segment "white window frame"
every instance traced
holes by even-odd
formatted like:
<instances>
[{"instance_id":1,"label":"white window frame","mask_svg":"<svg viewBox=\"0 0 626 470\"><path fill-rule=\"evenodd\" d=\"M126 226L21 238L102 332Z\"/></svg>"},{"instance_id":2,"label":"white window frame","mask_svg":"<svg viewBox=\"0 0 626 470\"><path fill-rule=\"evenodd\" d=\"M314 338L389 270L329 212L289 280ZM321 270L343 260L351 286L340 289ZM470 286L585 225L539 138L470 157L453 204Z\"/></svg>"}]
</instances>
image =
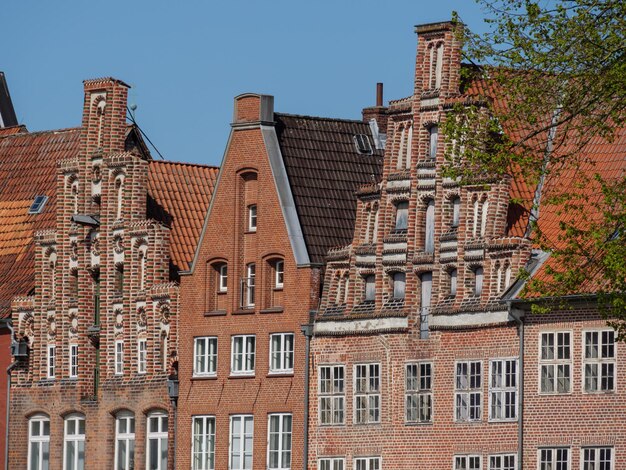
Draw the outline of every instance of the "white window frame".
<instances>
[{"instance_id":1,"label":"white window frame","mask_svg":"<svg viewBox=\"0 0 626 470\"><path fill-rule=\"evenodd\" d=\"M353 365L353 420L354 424L376 424L381 422L381 363L359 363ZM362 400L360 407L358 403Z\"/></svg>"},{"instance_id":2,"label":"white window frame","mask_svg":"<svg viewBox=\"0 0 626 470\"><path fill-rule=\"evenodd\" d=\"M193 372L193 377L215 377L217 374L218 346L218 338L215 336L194 337L194 349ZM204 343L204 354L202 355L199 353L200 343ZM199 361L202 359L204 363L204 367L200 367Z\"/></svg>"},{"instance_id":3,"label":"white window frame","mask_svg":"<svg viewBox=\"0 0 626 470\"><path fill-rule=\"evenodd\" d=\"M231 415L230 418L229 443L229 462L228 466L229 470L252 470L254 466L253 457L254 459L254 416L245 414L241 415ZM233 430L233 423L236 419L241 421L239 438L240 446L236 453L240 455L240 464L237 468L233 466L233 458L235 454L235 450L233 444L234 437ZM251 420L252 424L252 432L250 435L246 435L245 430L245 425L247 420ZM245 458L246 454L249 454L252 465L251 467L245 467ZM246 449L246 436L252 444L251 450Z\"/></svg>"},{"instance_id":4,"label":"white window frame","mask_svg":"<svg viewBox=\"0 0 626 470\"><path fill-rule=\"evenodd\" d=\"M568 466L564 470L571 470L571 448L566 446L561 446L557 447L542 447L537 449L537 470L549 470L557 468L557 453L560 451L567 451L567 458L564 462L562 459L559 463L564 463ZM542 459L542 452L549 451L552 453L549 459ZM547 465L543 466L545 462Z\"/></svg>"},{"instance_id":5,"label":"white window frame","mask_svg":"<svg viewBox=\"0 0 626 470\"><path fill-rule=\"evenodd\" d=\"M468 454L466 455L454 455L453 460L453 470L482 470L482 456L478 454ZM477 459L478 461L478 467L469 465Z\"/></svg>"},{"instance_id":6,"label":"white window frame","mask_svg":"<svg viewBox=\"0 0 626 470\"><path fill-rule=\"evenodd\" d=\"M600 459L600 452L609 450L610 454L610 458L608 462L610 466L610 470L615 470L615 450L613 446L585 446L580 448L580 467L581 469L585 468L585 463L594 463L593 469L601 469L600 464L603 463L607 463L606 459L602 462ZM593 451L593 459L585 459L585 451Z\"/></svg>"},{"instance_id":7,"label":"white window frame","mask_svg":"<svg viewBox=\"0 0 626 470\"><path fill-rule=\"evenodd\" d=\"M124 371L124 340L115 340L114 363L114 371L115 375L123 375Z\"/></svg>"},{"instance_id":8,"label":"white window frame","mask_svg":"<svg viewBox=\"0 0 626 470\"><path fill-rule=\"evenodd\" d=\"M279 374L293 373L294 367L295 333L275 333L270 335L269 373ZM279 343L279 350L274 349L275 344L273 340L278 337ZM287 337L291 337L291 345L290 349L287 348ZM275 362L277 362L278 367L275 367ZM276 357L277 361L273 361Z\"/></svg>"},{"instance_id":9,"label":"white window frame","mask_svg":"<svg viewBox=\"0 0 626 470\"><path fill-rule=\"evenodd\" d=\"M245 303L244 307L251 308L255 307L256 294L255 290L256 268L256 263L250 263L246 265L246 273L245 296Z\"/></svg>"},{"instance_id":10,"label":"white window frame","mask_svg":"<svg viewBox=\"0 0 626 470\"><path fill-rule=\"evenodd\" d=\"M78 352L78 344L70 344L69 349L68 366L69 378L78 378L78 361L79 357Z\"/></svg>"},{"instance_id":11,"label":"white window frame","mask_svg":"<svg viewBox=\"0 0 626 470\"><path fill-rule=\"evenodd\" d=\"M216 419L214 415L197 415L192 417L192 429L191 433L192 439L191 459L192 465L192 470L214 470L215 466L215 446L216 424ZM202 428L200 435L196 435L196 422L201 422ZM203 444L197 449L197 441L201 439Z\"/></svg>"},{"instance_id":12,"label":"white window frame","mask_svg":"<svg viewBox=\"0 0 626 470\"><path fill-rule=\"evenodd\" d=\"M274 264L274 289L284 289L284 260L276 260Z\"/></svg>"},{"instance_id":13,"label":"white window frame","mask_svg":"<svg viewBox=\"0 0 626 470\"><path fill-rule=\"evenodd\" d=\"M43 470L49 468L50 460L50 420L48 416L43 414L38 414L31 417L28 422L28 455L27 468L31 469L36 460L37 466L36 470ZM39 433L36 435L33 434L33 424L38 422ZM35 444L37 448L36 453L38 455L34 455L33 448ZM48 458L44 466L44 455L47 454ZM47 422L47 434L45 434L46 424ZM45 449L47 443L47 452L43 450Z\"/></svg>"},{"instance_id":14,"label":"white window frame","mask_svg":"<svg viewBox=\"0 0 626 470\"><path fill-rule=\"evenodd\" d=\"M47 344L47 379L54 379L56 376L56 344Z\"/></svg>"},{"instance_id":15,"label":"white window frame","mask_svg":"<svg viewBox=\"0 0 626 470\"><path fill-rule=\"evenodd\" d=\"M381 457L377 456L369 456L367 457L355 457L354 460L354 467L353 465L354 470L382 470L382 461Z\"/></svg>"},{"instance_id":16,"label":"white window frame","mask_svg":"<svg viewBox=\"0 0 626 470\"><path fill-rule=\"evenodd\" d=\"M512 422L517 421L519 393L518 389L519 379L519 367L517 358L498 358L489 361L489 422ZM511 403L506 401L512 398L513 416L506 416L507 408ZM500 367L498 374L495 374L497 367ZM509 368L514 368L513 373ZM512 381L514 385L509 384Z\"/></svg>"},{"instance_id":17,"label":"white window frame","mask_svg":"<svg viewBox=\"0 0 626 470\"><path fill-rule=\"evenodd\" d=\"M252 204L248 206L248 231L251 232L256 232L257 230L257 206L256 204Z\"/></svg>"},{"instance_id":18,"label":"white window frame","mask_svg":"<svg viewBox=\"0 0 626 470\"><path fill-rule=\"evenodd\" d=\"M86 454L86 438L86 421L84 415L77 413L73 413L64 418L64 434L63 457L63 470L85 470ZM75 445L74 457L72 462L69 461L68 448L70 444ZM75 434L68 434L69 422L74 422ZM83 457L82 466L79 459L80 451L79 449L81 442L83 446ZM83 423L84 433L80 434L80 426L81 422Z\"/></svg>"},{"instance_id":19,"label":"white window frame","mask_svg":"<svg viewBox=\"0 0 626 470\"><path fill-rule=\"evenodd\" d=\"M116 414L115 427L115 451L114 460L115 470L131 470L134 466L135 430L135 417L133 413L128 411L123 411ZM126 446L126 460L123 467L118 466L120 447L120 442L124 442ZM126 432L120 432L120 424L124 420L126 423ZM132 451L130 450L131 446L132 442Z\"/></svg>"},{"instance_id":20,"label":"white window frame","mask_svg":"<svg viewBox=\"0 0 626 470\"><path fill-rule=\"evenodd\" d=\"M346 389L345 385L346 379L346 367L342 364L325 364L319 366L318 371L318 421L321 426L345 425L346 405L345 401ZM330 420L326 422L322 420L322 403L328 403L328 407ZM328 385L323 387L323 380L322 376L325 369L330 373L325 381ZM342 373L338 374L339 370Z\"/></svg>"},{"instance_id":21,"label":"white window frame","mask_svg":"<svg viewBox=\"0 0 626 470\"><path fill-rule=\"evenodd\" d=\"M483 363L479 360L468 360L464 361L455 361L455 405L454 420L457 422L480 422L482 418L483 370ZM466 378L466 386L460 385L459 378L459 366L465 365L467 373L465 374ZM467 416L462 416L460 404L464 396L466 399L466 406ZM479 387L471 387L472 377L478 375ZM478 365L480 369L478 374L472 374L472 367ZM477 416L471 417L471 409L477 409Z\"/></svg>"},{"instance_id":22,"label":"white window frame","mask_svg":"<svg viewBox=\"0 0 626 470\"><path fill-rule=\"evenodd\" d=\"M601 329L595 329L583 330L582 335L582 389L583 393L615 393L617 382L616 378L617 372L617 351L618 345L616 339L616 335L614 330L610 328L605 328ZM587 357L587 334L598 334L598 342L597 357ZM587 366L595 367L597 372L597 381L595 389L587 389ZM613 338L612 356L604 356L603 350L606 345L603 337L605 333L612 334ZM605 375L603 370L606 366L608 372L609 366L612 370L612 387L604 389L602 386L602 382Z\"/></svg>"},{"instance_id":23,"label":"white window frame","mask_svg":"<svg viewBox=\"0 0 626 470\"><path fill-rule=\"evenodd\" d=\"M169 418L167 413L160 411L148 413L146 423L146 447L145 451L146 457L146 469L151 468L150 453L150 443L153 439L157 441L158 462L155 468L157 470L167 470L167 463L169 459L169 454L168 450L169 442L168 428L169 424ZM158 420L158 431L150 431L150 420L155 418ZM166 466L164 469L161 465L161 457L164 450L165 450L166 460ZM167 425L163 427L164 419L165 418ZM165 449L163 447L163 439L165 439Z\"/></svg>"},{"instance_id":24,"label":"white window frame","mask_svg":"<svg viewBox=\"0 0 626 470\"><path fill-rule=\"evenodd\" d=\"M218 273L218 292L222 293L227 292L228 288L228 267L227 263L219 264Z\"/></svg>"},{"instance_id":25,"label":"white window frame","mask_svg":"<svg viewBox=\"0 0 626 470\"><path fill-rule=\"evenodd\" d=\"M255 376L256 341L256 335L235 335L231 337L231 375L242 376ZM241 366L241 369L235 369L236 361L236 354L242 354ZM236 353L235 344L241 339L241 353ZM249 339L252 339L252 347L250 347Z\"/></svg>"},{"instance_id":26,"label":"white window frame","mask_svg":"<svg viewBox=\"0 0 626 470\"><path fill-rule=\"evenodd\" d=\"M317 465L318 470L346 470L345 462L345 458L341 457L322 457L318 459L318 467Z\"/></svg>"},{"instance_id":27,"label":"white window frame","mask_svg":"<svg viewBox=\"0 0 626 470\"><path fill-rule=\"evenodd\" d=\"M433 395L434 363L426 361L410 362L405 364L405 422L410 423L433 423ZM409 379L409 369L415 369L416 374ZM408 410L415 408L414 420L410 415ZM409 401L413 402L409 407Z\"/></svg>"},{"instance_id":28,"label":"white window frame","mask_svg":"<svg viewBox=\"0 0 626 470\"><path fill-rule=\"evenodd\" d=\"M147 374L147 338L141 338L137 340L137 374Z\"/></svg>"},{"instance_id":29,"label":"white window frame","mask_svg":"<svg viewBox=\"0 0 626 470\"><path fill-rule=\"evenodd\" d=\"M267 470L291 470L292 462L292 444L293 422L293 416L289 413L274 413L268 415L267 442ZM271 449L272 440L271 437L272 436L271 425L272 418L277 418L279 424L277 433L278 439L274 441L278 444L278 449ZM278 465L271 465L271 453L278 453ZM284 448L285 439L288 435L289 444L288 449ZM287 431L285 430L287 418L290 422L290 429ZM283 461L287 455L288 465L284 465Z\"/></svg>"},{"instance_id":30,"label":"white window frame","mask_svg":"<svg viewBox=\"0 0 626 470\"><path fill-rule=\"evenodd\" d=\"M507 453L505 454L493 454L488 456L488 470L517 470L517 455L513 453ZM506 459L513 462L512 464L506 465L504 460ZM500 459L500 462L498 463L493 462L493 459Z\"/></svg>"},{"instance_id":31,"label":"white window frame","mask_svg":"<svg viewBox=\"0 0 626 470\"><path fill-rule=\"evenodd\" d=\"M539 332L538 345L539 350L538 355L539 360L538 379L538 393L542 395L563 394L567 394L572 393L573 350L573 332L570 330L561 330L557 331L543 331ZM543 346L544 336L547 338L552 337L552 358L544 356L544 348ZM552 375L551 379L552 385L552 390L543 390L544 376L544 369L547 371L552 370ZM568 384L567 390L560 391L558 386L560 377L567 378ZM562 338L564 339L567 334L567 343L558 341ZM560 353L564 356L566 351L569 357L563 357L559 358ZM569 370L566 377L565 370Z\"/></svg>"}]
</instances>

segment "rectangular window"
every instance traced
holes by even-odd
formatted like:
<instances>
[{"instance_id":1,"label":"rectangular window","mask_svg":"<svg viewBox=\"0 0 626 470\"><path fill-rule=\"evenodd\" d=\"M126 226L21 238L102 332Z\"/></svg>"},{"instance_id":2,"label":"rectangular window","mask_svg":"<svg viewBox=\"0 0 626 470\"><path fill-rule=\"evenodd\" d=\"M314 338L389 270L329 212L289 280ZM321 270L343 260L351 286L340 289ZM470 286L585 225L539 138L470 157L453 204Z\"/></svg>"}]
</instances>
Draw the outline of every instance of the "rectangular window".
<instances>
[{"instance_id":1,"label":"rectangular window","mask_svg":"<svg viewBox=\"0 0 626 470\"><path fill-rule=\"evenodd\" d=\"M274 287L277 289L282 289L284 285L284 261L280 260L279 260L275 262L275 267L274 265L275 271L275 282Z\"/></svg>"},{"instance_id":2,"label":"rectangular window","mask_svg":"<svg viewBox=\"0 0 626 470\"><path fill-rule=\"evenodd\" d=\"M500 359L491 361L489 394L490 408L489 420L517 420L517 359Z\"/></svg>"},{"instance_id":3,"label":"rectangular window","mask_svg":"<svg viewBox=\"0 0 626 470\"><path fill-rule=\"evenodd\" d=\"M242 301L241 305L245 308L251 308L255 306L255 276L256 272L255 263L247 264L246 271L247 277L242 280L242 288L241 292L242 296Z\"/></svg>"},{"instance_id":4,"label":"rectangular window","mask_svg":"<svg viewBox=\"0 0 626 470\"><path fill-rule=\"evenodd\" d=\"M236 375L254 375L255 371L255 335L243 335L241 336L233 336L232 339L231 370L231 374Z\"/></svg>"},{"instance_id":5,"label":"rectangular window","mask_svg":"<svg viewBox=\"0 0 626 470\"><path fill-rule=\"evenodd\" d=\"M345 367L341 365L333 366L321 366L319 369L319 414L320 424L325 425L333 425L344 424L345 404Z\"/></svg>"},{"instance_id":6,"label":"rectangular window","mask_svg":"<svg viewBox=\"0 0 626 470\"><path fill-rule=\"evenodd\" d=\"M456 410L455 416L457 421L481 421L482 397L482 363L479 361L465 361L456 363L456 368L455 394Z\"/></svg>"},{"instance_id":7,"label":"rectangular window","mask_svg":"<svg viewBox=\"0 0 626 470\"><path fill-rule=\"evenodd\" d=\"M292 414L269 414L269 421L268 452L267 458L269 470L291 470L292 421Z\"/></svg>"},{"instance_id":8,"label":"rectangular window","mask_svg":"<svg viewBox=\"0 0 626 470\"><path fill-rule=\"evenodd\" d=\"M28 469L31 470L48 470L49 466L50 438L50 422L47 416L41 415L36 415L29 420L29 426Z\"/></svg>"},{"instance_id":9,"label":"rectangular window","mask_svg":"<svg viewBox=\"0 0 626 470\"><path fill-rule=\"evenodd\" d=\"M124 370L124 342L121 340L117 340L115 343L115 356L114 360L115 374L118 375L122 375Z\"/></svg>"},{"instance_id":10,"label":"rectangular window","mask_svg":"<svg viewBox=\"0 0 626 470\"><path fill-rule=\"evenodd\" d=\"M614 470L613 457L613 449L610 447L598 447L594 448L582 448L582 470Z\"/></svg>"},{"instance_id":11,"label":"rectangular window","mask_svg":"<svg viewBox=\"0 0 626 470\"><path fill-rule=\"evenodd\" d=\"M48 345L47 352L47 378L51 379L55 378L56 366L56 345Z\"/></svg>"},{"instance_id":12,"label":"rectangular window","mask_svg":"<svg viewBox=\"0 0 626 470\"><path fill-rule=\"evenodd\" d=\"M585 345L584 350L583 364L584 374L584 388L586 392L599 392L614 391L615 385L616 353L615 335L613 330L602 330L600 331L589 331L583 332Z\"/></svg>"},{"instance_id":13,"label":"rectangular window","mask_svg":"<svg viewBox=\"0 0 626 470\"><path fill-rule=\"evenodd\" d=\"M381 400L380 389L380 364L358 364L354 366L354 422L357 424L363 424L376 423L380 422L380 404Z\"/></svg>"},{"instance_id":14,"label":"rectangular window","mask_svg":"<svg viewBox=\"0 0 626 470\"><path fill-rule=\"evenodd\" d=\"M64 461L63 470L85 470L85 418L81 415L74 414L67 417L64 422L64 450L63 457Z\"/></svg>"},{"instance_id":15,"label":"rectangular window","mask_svg":"<svg viewBox=\"0 0 626 470\"><path fill-rule=\"evenodd\" d=\"M78 345L72 344L69 347L69 378L78 378Z\"/></svg>"},{"instance_id":16,"label":"rectangular window","mask_svg":"<svg viewBox=\"0 0 626 470\"><path fill-rule=\"evenodd\" d=\"M360 457L354 459L354 470L381 470L381 461L380 457Z\"/></svg>"},{"instance_id":17,"label":"rectangular window","mask_svg":"<svg viewBox=\"0 0 626 470\"><path fill-rule=\"evenodd\" d=\"M217 337L198 337L194 339L194 365L193 376L215 376L217 372Z\"/></svg>"},{"instance_id":18,"label":"rectangular window","mask_svg":"<svg viewBox=\"0 0 626 470\"><path fill-rule=\"evenodd\" d=\"M115 470L132 470L135 468L134 463L135 434L135 416L128 412L120 412L116 418L116 431L115 454Z\"/></svg>"},{"instance_id":19,"label":"rectangular window","mask_svg":"<svg viewBox=\"0 0 626 470\"><path fill-rule=\"evenodd\" d=\"M504 455L493 455L489 457L489 466L488 470L516 470L516 454L506 454Z\"/></svg>"},{"instance_id":20,"label":"rectangular window","mask_svg":"<svg viewBox=\"0 0 626 470\"><path fill-rule=\"evenodd\" d=\"M481 456L475 455L465 455L461 456L454 456L454 470L481 470Z\"/></svg>"},{"instance_id":21,"label":"rectangular window","mask_svg":"<svg viewBox=\"0 0 626 470\"><path fill-rule=\"evenodd\" d=\"M438 141L438 126L432 126L429 130L429 145L428 158L434 160L436 157Z\"/></svg>"},{"instance_id":22,"label":"rectangular window","mask_svg":"<svg viewBox=\"0 0 626 470\"><path fill-rule=\"evenodd\" d=\"M406 275L403 271L394 273L392 278L393 286L393 299L401 300L405 298L406 279Z\"/></svg>"},{"instance_id":23,"label":"rectangular window","mask_svg":"<svg viewBox=\"0 0 626 470\"><path fill-rule=\"evenodd\" d=\"M539 462L538 470L570 470L569 448L547 448L538 450L538 464Z\"/></svg>"},{"instance_id":24,"label":"rectangular window","mask_svg":"<svg viewBox=\"0 0 626 470\"><path fill-rule=\"evenodd\" d=\"M168 418L167 414L159 412L154 412L148 415L147 422L147 470L167 470L168 466Z\"/></svg>"},{"instance_id":25,"label":"rectangular window","mask_svg":"<svg viewBox=\"0 0 626 470\"><path fill-rule=\"evenodd\" d=\"M219 266L219 292L227 292L228 269L228 268L227 264L223 264Z\"/></svg>"},{"instance_id":26,"label":"rectangular window","mask_svg":"<svg viewBox=\"0 0 626 470\"><path fill-rule=\"evenodd\" d=\"M571 370L572 366L571 341L571 333L567 332L545 332L540 334L540 368L539 372L540 380L540 393L567 393L571 391Z\"/></svg>"},{"instance_id":27,"label":"rectangular window","mask_svg":"<svg viewBox=\"0 0 626 470\"><path fill-rule=\"evenodd\" d=\"M192 470L214 470L215 466L215 416L194 416L192 427Z\"/></svg>"},{"instance_id":28,"label":"rectangular window","mask_svg":"<svg viewBox=\"0 0 626 470\"><path fill-rule=\"evenodd\" d=\"M138 339L138 355L137 370L139 374L145 374L147 371L147 339Z\"/></svg>"},{"instance_id":29,"label":"rectangular window","mask_svg":"<svg viewBox=\"0 0 626 470\"><path fill-rule=\"evenodd\" d=\"M230 449L229 470L252 470L253 448L253 416L249 415L233 415L230 420Z\"/></svg>"},{"instance_id":30,"label":"rectangular window","mask_svg":"<svg viewBox=\"0 0 626 470\"><path fill-rule=\"evenodd\" d=\"M250 205L248 209L248 227L249 231L253 232L256 231L257 227L257 206L255 205Z\"/></svg>"},{"instance_id":31,"label":"rectangular window","mask_svg":"<svg viewBox=\"0 0 626 470\"><path fill-rule=\"evenodd\" d=\"M406 422L432 422L433 397L432 392L432 363L414 363L406 365L406 396L405 400L406 408Z\"/></svg>"},{"instance_id":32,"label":"rectangular window","mask_svg":"<svg viewBox=\"0 0 626 470\"><path fill-rule=\"evenodd\" d=\"M294 365L294 341L295 335L291 333L270 334L270 373L292 373Z\"/></svg>"},{"instance_id":33,"label":"rectangular window","mask_svg":"<svg viewBox=\"0 0 626 470\"><path fill-rule=\"evenodd\" d=\"M345 470L345 458L320 458L318 461L318 470Z\"/></svg>"},{"instance_id":34,"label":"rectangular window","mask_svg":"<svg viewBox=\"0 0 626 470\"><path fill-rule=\"evenodd\" d=\"M398 202L396 206L396 210L395 229L397 231L406 231L408 226L408 206L409 206L408 202L404 201L405 202Z\"/></svg>"}]
</instances>

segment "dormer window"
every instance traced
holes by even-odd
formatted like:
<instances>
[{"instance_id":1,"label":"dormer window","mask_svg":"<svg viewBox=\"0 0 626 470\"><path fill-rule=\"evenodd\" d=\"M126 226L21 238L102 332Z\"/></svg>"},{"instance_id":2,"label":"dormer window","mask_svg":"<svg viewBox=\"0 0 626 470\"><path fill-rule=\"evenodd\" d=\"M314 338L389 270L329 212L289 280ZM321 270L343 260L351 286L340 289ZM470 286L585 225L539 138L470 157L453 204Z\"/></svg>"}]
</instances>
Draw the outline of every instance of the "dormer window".
<instances>
[{"instance_id":1,"label":"dormer window","mask_svg":"<svg viewBox=\"0 0 626 470\"><path fill-rule=\"evenodd\" d=\"M434 125L428 128L429 135L428 154L428 158L431 160L435 160L437 152L438 138L438 125Z\"/></svg>"},{"instance_id":2,"label":"dormer window","mask_svg":"<svg viewBox=\"0 0 626 470\"><path fill-rule=\"evenodd\" d=\"M369 275L365 277L365 301L369 302L373 302L375 299L375 275Z\"/></svg>"},{"instance_id":3,"label":"dormer window","mask_svg":"<svg viewBox=\"0 0 626 470\"><path fill-rule=\"evenodd\" d=\"M35 198L28 211L28 214L38 214L42 212L45 205L48 199L49 198L45 195L37 195Z\"/></svg>"},{"instance_id":4,"label":"dormer window","mask_svg":"<svg viewBox=\"0 0 626 470\"><path fill-rule=\"evenodd\" d=\"M256 232L257 228L257 206L258 205L254 204L248 207L248 230L251 232Z\"/></svg>"},{"instance_id":5,"label":"dormer window","mask_svg":"<svg viewBox=\"0 0 626 470\"><path fill-rule=\"evenodd\" d=\"M393 299L398 300L402 300L405 298L406 276L404 272L397 272L392 275L393 289Z\"/></svg>"},{"instance_id":6,"label":"dormer window","mask_svg":"<svg viewBox=\"0 0 626 470\"><path fill-rule=\"evenodd\" d=\"M359 154L371 155L373 152L371 144L368 136L364 134L357 134L353 136L356 149Z\"/></svg>"},{"instance_id":7,"label":"dormer window","mask_svg":"<svg viewBox=\"0 0 626 470\"><path fill-rule=\"evenodd\" d=\"M409 207L408 201L397 202L396 208L395 231L406 231L408 226L408 205Z\"/></svg>"}]
</instances>

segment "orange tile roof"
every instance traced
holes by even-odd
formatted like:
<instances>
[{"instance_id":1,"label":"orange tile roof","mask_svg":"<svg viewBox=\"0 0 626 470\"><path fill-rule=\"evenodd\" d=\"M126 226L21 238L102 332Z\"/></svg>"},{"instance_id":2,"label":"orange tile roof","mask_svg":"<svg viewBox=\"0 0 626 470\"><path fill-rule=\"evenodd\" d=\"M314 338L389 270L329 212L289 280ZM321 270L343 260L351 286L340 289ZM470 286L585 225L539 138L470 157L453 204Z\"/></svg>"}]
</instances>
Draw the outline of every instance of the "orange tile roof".
<instances>
[{"instance_id":1,"label":"orange tile roof","mask_svg":"<svg viewBox=\"0 0 626 470\"><path fill-rule=\"evenodd\" d=\"M150 161L148 180L148 217L161 221L171 227L171 256L173 268L177 270L186 270L190 269L216 182L219 169L215 167L166 161Z\"/></svg>"}]
</instances>

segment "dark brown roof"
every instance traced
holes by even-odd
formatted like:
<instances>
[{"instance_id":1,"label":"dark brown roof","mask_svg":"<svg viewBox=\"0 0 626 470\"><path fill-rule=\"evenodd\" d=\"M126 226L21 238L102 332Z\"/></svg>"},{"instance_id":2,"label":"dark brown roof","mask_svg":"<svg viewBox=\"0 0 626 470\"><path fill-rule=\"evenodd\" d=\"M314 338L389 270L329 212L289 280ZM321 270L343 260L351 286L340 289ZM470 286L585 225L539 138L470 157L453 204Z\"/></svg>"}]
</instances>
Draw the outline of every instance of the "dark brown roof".
<instances>
[{"instance_id":1,"label":"dark brown roof","mask_svg":"<svg viewBox=\"0 0 626 470\"><path fill-rule=\"evenodd\" d=\"M329 248L349 244L353 238L356 210L355 192L360 185L380 180L383 160L383 150L376 150L369 124L357 121L282 114L276 113L275 117L277 135L311 263L322 263ZM354 140L356 133L369 136L374 155L362 155L357 152Z\"/></svg>"}]
</instances>

